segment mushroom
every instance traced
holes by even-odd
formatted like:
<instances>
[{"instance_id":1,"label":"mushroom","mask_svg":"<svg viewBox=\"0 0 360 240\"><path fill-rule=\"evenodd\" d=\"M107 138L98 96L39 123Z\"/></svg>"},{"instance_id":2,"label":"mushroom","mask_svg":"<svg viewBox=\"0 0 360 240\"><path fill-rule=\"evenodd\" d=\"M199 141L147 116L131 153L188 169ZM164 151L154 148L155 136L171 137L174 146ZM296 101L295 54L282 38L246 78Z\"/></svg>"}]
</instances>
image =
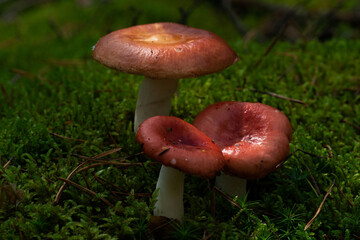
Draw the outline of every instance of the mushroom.
<instances>
[{"instance_id":1,"label":"mushroom","mask_svg":"<svg viewBox=\"0 0 360 240\"><path fill-rule=\"evenodd\" d=\"M194 28L179 24L166 22L141 25L131 27L115 31L101 38L96 44L93 49L93 58L105 66L124 72L139 75L143 75L144 79L140 87L136 106L134 128L135 132L140 124L149 117L161 115L168 115L171 103L171 98L175 92L177 87L178 79L183 78L190 78L210 74L223 70L239 60L237 55L225 41L217 35L208 31Z\"/></svg>"},{"instance_id":2,"label":"mushroom","mask_svg":"<svg viewBox=\"0 0 360 240\"><path fill-rule=\"evenodd\" d=\"M193 125L210 137L222 150L225 160L224 171L216 180L216 185L229 194L234 195L245 196L246 192L246 179L258 179L263 177L279 168L288 155L289 151L289 143L291 140L292 132L290 123L286 116L278 110L270 106L260 103L238 102L226 101L213 104L202 110L194 120Z\"/></svg>"},{"instance_id":3,"label":"mushroom","mask_svg":"<svg viewBox=\"0 0 360 240\"><path fill-rule=\"evenodd\" d=\"M156 188L159 189L158 195L158 199L155 206L154 216L162 216L175 219L181 221L184 213L183 202L184 174L190 174L209 179L214 177L222 168L224 164L224 159L220 148L207 136L195 127L181 119L175 117L165 116L154 116L144 121L139 127L136 137L137 140L142 147L145 154L151 158L163 164L162 167L168 169L165 171L161 171L159 177Z\"/></svg>"}]
</instances>

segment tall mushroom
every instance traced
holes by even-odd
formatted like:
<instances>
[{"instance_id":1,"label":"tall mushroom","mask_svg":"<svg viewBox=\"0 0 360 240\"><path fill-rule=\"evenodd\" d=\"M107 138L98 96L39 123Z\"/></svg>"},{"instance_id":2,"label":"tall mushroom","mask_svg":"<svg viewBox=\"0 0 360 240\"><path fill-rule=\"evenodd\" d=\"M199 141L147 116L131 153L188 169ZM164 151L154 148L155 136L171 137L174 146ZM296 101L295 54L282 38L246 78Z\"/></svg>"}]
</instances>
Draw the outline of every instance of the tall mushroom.
<instances>
[{"instance_id":1,"label":"tall mushroom","mask_svg":"<svg viewBox=\"0 0 360 240\"><path fill-rule=\"evenodd\" d=\"M198 176L204 178L211 178L221 171L224 164L224 159L220 148L206 135L192 125L176 117L164 116L155 116L146 120L140 125L136 136L137 140L142 147L145 154L151 158L160 162L168 168L169 171L161 172L157 185L159 189L158 201L155 206L154 216L163 216L176 219L181 221L184 213L183 204L184 173Z\"/></svg>"},{"instance_id":2,"label":"tall mushroom","mask_svg":"<svg viewBox=\"0 0 360 240\"><path fill-rule=\"evenodd\" d=\"M278 110L270 106L260 103L238 102L226 101L210 105L198 114L193 123L198 129L207 135L221 148L225 160L224 173L216 179L216 184L223 190L232 196L237 195L244 196L246 192L246 179L255 179L262 178L282 165L289 152L289 143L291 139L292 133L290 122L284 114Z\"/></svg>"},{"instance_id":3,"label":"tall mushroom","mask_svg":"<svg viewBox=\"0 0 360 240\"><path fill-rule=\"evenodd\" d=\"M123 72L145 76L140 88L135 113L135 117L134 128L135 132L140 124L149 117L161 115L168 115L171 103L171 98L176 91L178 79L183 78L190 78L210 74L223 70L239 60L237 55L227 43L222 38L215 34L208 31L194 28L179 24L178 23L155 23L135 26L115 31L101 38L94 47L93 52L93 58L102 64L110 68Z\"/></svg>"},{"instance_id":4,"label":"tall mushroom","mask_svg":"<svg viewBox=\"0 0 360 240\"><path fill-rule=\"evenodd\" d=\"M153 116L168 115L171 103L171 98L177 89L178 78L190 78L210 74L223 70L238 61L238 56L222 38L215 34L208 31L194 28L179 24L166 22L141 25L136 26L115 31L101 38L96 44L93 49L93 58L105 66L124 72L139 75L143 75L144 79L139 90L135 113L134 130L136 132L140 124L145 120ZM160 175L175 174L173 169L163 166L160 171Z\"/></svg>"}]
</instances>

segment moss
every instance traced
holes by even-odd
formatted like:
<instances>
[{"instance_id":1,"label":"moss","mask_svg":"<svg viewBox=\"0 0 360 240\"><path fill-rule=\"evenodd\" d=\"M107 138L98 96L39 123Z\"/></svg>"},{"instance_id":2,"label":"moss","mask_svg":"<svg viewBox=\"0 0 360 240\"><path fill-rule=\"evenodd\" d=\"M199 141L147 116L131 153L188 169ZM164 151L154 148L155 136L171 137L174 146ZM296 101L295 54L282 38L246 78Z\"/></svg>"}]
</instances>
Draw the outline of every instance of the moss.
<instances>
[{"instance_id":1,"label":"moss","mask_svg":"<svg viewBox=\"0 0 360 240\"><path fill-rule=\"evenodd\" d=\"M19 204L0 210L0 235L5 239L37 238L66 239L121 239L125 238L146 239L150 236L146 227L151 215L154 199L151 195L156 183L159 166L143 155L128 156L141 152L132 131L134 110L141 77L118 73L101 66L91 59L91 48L99 37L112 30L129 26L135 22L176 21L180 19L178 7L189 8L193 1L185 1L170 5L165 1L156 1L151 6L146 0L139 3L103 1L94 1L90 6L82 6L73 1L52 1L22 13L13 21L0 23L0 148L1 166L11 159L8 169L0 168L1 182L15 183L17 188L24 191L25 197ZM184 79L180 81L178 92L173 100L171 114L191 122L199 111L212 103L225 100L260 102L276 107L287 115L293 127L291 151L295 151L280 170L263 179L249 182L249 193L246 199L235 199L240 209L226 201L221 195L217 195L216 218L210 216L210 192L206 181L187 176L185 194L185 225L175 227L174 238L202 238L204 231L215 239L251 238L256 239L318 239L325 235L329 238L350 239L359 235L360 149L359 127L360 123L359 72L360 40L335 38L322 44L316 40L291 43L279 41L267 57L262 57L270 43L244 42L224 13L216 9L217 5L210 1L203 3L191 13L188 21L190 25L211 30L224 37L239 54L241 61L223 72L194 79ZM122 149L104 158L111 159L124 159L128 163L143 162L144 166L123 167L103 165L75 175L71 180L94 191L97 195L89 195L74 186L67 186L56 206L52 204L62 183L58 178L66 178L73 169L85 160L79 156L92 157L112 149ZM334 179L336 185L310 229L303 231L307 222L312 218ZM274 97L269 92L303 101L303 104ZM102 202L103 197L116 206L112 208ZM263 62L257 67L253 66L261 57Z\"/></svg>"}]
</instances>

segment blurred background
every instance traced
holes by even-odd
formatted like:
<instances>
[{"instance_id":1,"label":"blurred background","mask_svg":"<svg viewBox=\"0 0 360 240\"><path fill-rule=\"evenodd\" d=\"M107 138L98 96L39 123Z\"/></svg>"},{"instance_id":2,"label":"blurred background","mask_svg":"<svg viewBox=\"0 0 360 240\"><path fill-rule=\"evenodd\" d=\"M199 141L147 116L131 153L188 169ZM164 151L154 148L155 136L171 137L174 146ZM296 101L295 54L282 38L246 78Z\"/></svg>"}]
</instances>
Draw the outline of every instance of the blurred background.
<instances>
[{"instance_id":1,"label":"blurred background","mask_svg":"<svg viewBox=\"0 0 360 240\"><path fill-rule=\"evenodd\" d=\"M91 48L101 36L115 30L139 24L165 21L181 23L215 32L232 45L240 39L242 48L246 48L246 44L251 40L263 43L275 38L291 42L305 42L315 39L325 41L335 38L355 39L359 37L360 19L360 0L315 0L307 1L285 0L186 0L178 1L156 0L151 1L145 0L130 1L126 0L115 1L111 0L0 0L0 51L0 57L6 59L2 66L19 65L25 67L29 64L28 59L42 59L39 63L43 65L43 59L55 59L63 57L87 59L91 57ZM13 51L22 51L21 47L34 49L30 52L24 49L29 58L19 59ZM58 50L48 51L55 44L63 44L62 52ZM36 63L32 62L30 66L34 69ZM77 64L77 62L69 62L66 64ZM84 40L88 45L84 47Z\"/></svg>"},{"instance_id":2,"label":"blurred background","mask_svg":"<svg viewBox=\"0 0 360 240\"><path fill-rule=\"evenodd\" d=\"M215 28L220 25L227 30L237 31L237 35L249 39L254 38L261 41L274 36L283 28L285 40L294 41L299 39L306 40L317 38L324 41L333 37L354 38L359 37L360 19L360 1L356 0L253 0L187 0L177 1L155 0L151 1L143 0L134 1L126 0L71 0L0 0L0 17L3 24L11 23L26 15L30 11L35 11L46 6L56 6L56 12L61 13L62 19L50 13L42 13L51 29L59 27L56 32L63 38L67 38L76 31L82 30L74 19L66 19L66 12L71 16L73 11L77 11L79 19L88 11L94 11L93 18L87 20L88 25L97 22L107 31L138 24L163 21L169 21L192 25L200 25L206 28ZM113 18L113 12L117 12L117 18ZM105 15L111 16L111 19L102 17ZM73 20L73 26L65 25L70 23Z\"/></svg>"}]
</instances>

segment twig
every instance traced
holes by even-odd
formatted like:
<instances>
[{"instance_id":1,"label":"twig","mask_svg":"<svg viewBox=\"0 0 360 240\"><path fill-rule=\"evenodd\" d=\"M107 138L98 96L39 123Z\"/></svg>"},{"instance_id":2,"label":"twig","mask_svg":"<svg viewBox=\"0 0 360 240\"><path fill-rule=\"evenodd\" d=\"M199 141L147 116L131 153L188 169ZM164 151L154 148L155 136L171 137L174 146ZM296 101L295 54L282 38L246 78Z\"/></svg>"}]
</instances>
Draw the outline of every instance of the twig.
<instances>
[{"instance_id":1,"label":"twig","mask_svg":"<svg viewBox=\"0 0 360 240\"><path fill-rule=\"evenodd\" d=\"M14 19L21 13L29 9L37 6L38 5L42 4L53 1L51 0L33 0L31 1L24 0L20 1L9 1L12 3L1 13L0 17L2 20L9 21Z\"/></svg>"},{"instance_id":2,"label":"twig","mask_svg":"<svg viewBox=\"0 0 360 240\"><path fill-rule=\"evenodd\" d=\"M106 188L108 187L104 184L107 184L114 188L119 189L121 192L109 190L115 196L119 194L120 195L125 195L127 196L131 194L132 193L125 192L125 190L118 186L98 176L96 176L92 171L92 174L95 180L97 181ZM153 194L149 193L134 193L134 196L139 197L149 197Z\"/></svg>"},{"instance_id":3,"label":"twig","mask_svg":"<svg viewBox=\"0 0 360 240\"><path fill-rule=\"evenodd\" d=\"M360 126L356 125L352 123L346 119L341 120L346 123L360 131Z\"/></svg>"},{"instance_id":4,"label":"twig","mask_svg":"<svg viewBox=\"0 0 360 240\"><path fill-rule=\"evenodd\" d=\"M288 19L286 19L285 23L283 25L276 36L275 37L269 46L266 50L262 57L258 59L258 60L254 65L254 69L258 67L265 57L269 54L276 44L282 35L285 30L287 25Z\"/></svg>"},{"instance_id":5,"label":"twig","mask_svg":"<svg viewBox=\"0 0 360 240\"><path fill-rule=\"evenodd\" d=\"M242 209L237 203L233 201L234 200L230 198L232 197L230 197L217 187L215 186L212 188L218 192L228 200L231 204L235 206L241 210L242 210Z\"/></svg>"},{"instance_id":6,"label":"twig","mask_svg":"<svg viewBox=\"0 0 360 240\"><path fill-rule=\"evenodd\" d=\"M284 96L271 92L266 92L255 89L251 88L253 89L250 89L251 91L258 92L260 93L269 95L277 98L286 100L297 103L301 104L307 107L308 107L308 104L302 101L297 99L291 98Z\"/></svg>"},{"instance_id":7,"label":"twig","mask_svg":"<svg viewBox=\"0 0 360 240\"><path fill-rule=\"evenodd\" d=\"M23 234L19 226L19 221L18 214L15 214L15 217L17 225L16 227L19 233L20 239L21 240L25 239L23 238Z\"/></svg>"},{"instance_id":8,"label":"twig","mask_svg":"<svg viewBox=\"0 0 360 240\"><path fill-rule=\"evenodd\" d=\"M2 83L0 86L1 86L1 90L2 92L6 103L9 104L8 98L8 94L6 90L4 85Z\"/></svg>"},{"instance_id":9,"label":"twig","mask_svg":"<svg viewBox=\"0 0 360 240\"><path fill-rule=\"evenodd\" d=\"M295 55L290 57L294 58L293 59L293 63L278 77L277 81L279 81L287 75L287 73L291 72L296 64L297 62L297 56Z\"/></svg>"},{"instance_id":10,"label":"twig","mask_svg":"<svg viewBox=\"0 0 360 240\"><path fill-rule=\"evenodd\" d=\"M304 153L313 157L321 158L325 159L323 158L327 158L326 157L318 155L312 154L314 153L307 152L303 150L298 148L299 149L297 149L291 153L281 162L276 166L276 169L280 167L289 159L297 152L299 151Z\"/></svg>"},{"instance_id":11,"label":"twig","mask_svg":"<svg viewBox=\"0 0 360 240\"><path fill-rule=\"evenodd\" d=\"M77 66L84 65L86 62L86 60L80 59L55 59L51 58L53 59L47 59L46 61L51 64L59 66Z\"/></svg>"},{"instance_id":12,"label":"twig","mask_svg":"<svg viewBox=\"0 0 360 240\"><path fill-rule=\"evenodd\" d=\"M98 182L106 189L107 189L115 196L117 196L113 193L114 192L108 189L108 187L104 184L108 182L106 180L101 178L97 176L96 175L94 172L91 172L91 173L93 177L93 179L94 179ZM82 172L81 174L83 174Z\"/></svg>"},{"instance_id":13,"label":"twig","mask_svg":"<svg viewBox=\"0 0 360 240\"><path fill-rule=\"evenodd\" d=\"M86 142L86 140L78 139L74 139L69 137L63 136L60 135L52 132L49 132L50 135L60 138L73 141L80 142Z\"/></svg>"},{"instance_id":14,"label":"twig","mask_svg":"<svg viewBox=\"0 0 360 240\"><path fill-rule=\"evenodd\" d=\"M188 19L190 15L200 4L202 0L193 0L191 6L190 6L186 9L182 7L179 8L180 15L181 17L179 21L177 21L181 24L187 25Z\"/></svg>"},{"instance_id":15,"label":"twig","mask_svg":"<svg viewBox=\"0 0 360 240\"><path fill-rule=\"evenodd\" d=\"M240 34L244 36L248 30L248 29L240 19L234 10L231 4L231 0L222 0L222 6L223 8L229 16L232 21L234 24L236 28L239 32Z\"/></svg>"},{"instance_id":16,"label":"twig","mask_svg":"<svg viewBox=\"0 0 360 240\"><path fill-rule=\"evenodd\" d=\"M24 70L13 68L12 67L11 72L12 72L20 75L30 80L33 80L37 78L38 79L44 82L46 82L52 85L54 85L54 83L47 79L39 75L34 74L26 71Z\"/></svg>"},{"instance_id":17,"label":"twig","mask_svg":"<svg viewBox=\"0 0 360 240\"><path fill-rule=\"evenodd\" d=\"M86 185L88 189L90 189L90 185L84 173L82 171L81 175L83 179L84 180Z\"/></svg>"},{"instance_id":18,"label":"twig","mask_svg":"<svg viewBox=\"0 0 360 240\"><path fill-rule=\"evenodd\" d=\"M124 167L133 166L143 166L143 163L123 163L112 161L104 161L100 163L95 163L87 166L81 169L77 170L76 174L77 173L80 173L89 169L104 165L112 165ZM148 164L155 164L155 162L152 162Z\"/></svg>"},{"instance_id":19,"label":"twig","mask_svg":"<svg viewBox=\"0 0 360 240\"><path fill-rule=\"evenodd\" d=\"M69 180L74 174L79 173L80 173L91 168L103 165L119 165L123 166L138 165L143 165L143 163L123 163L112 161L105 160L101 160L98 158L102 158L108 155L112 154L121 150L121 148L116 148L99 154L93 157L82 156L80 155L75 154L71 154L71 156L75 156L81 159L85 159L87 161L85 161L79 165L70 173L66 179ZM65 181L62 186L60 188L58 192L54 201L54 204L57 204L64 189L66 185ZM92 161L97 161L101 163L96 163L80 169L82 167ZM135 154L133 155L136 155L143 154L141 153L143 152ZM120 159L123 160L125 159Z\"/></svg>"},{"instance_id":20,"label":"twig","mask_svg":"<svg viewBox=\"0 0 360 240\"><path fill-rule=\"evenodd\" d=\"M134 196L137 197L151 197L152 195L152 193L134 193ZM128 196L132 194L131 193L125 192L111 191L112 193L122 195Z\"/></svg>"},{"instance_id":21,"label":"twig","mask_svg":"<svg viewBox=\"0 0 360 240\"><path fill-rule=\"evenodd\" d=\"M351 207L354 207L354 205L347 197L341 189L339 185L337 184L335 184L335 185L341 194L346 200Z\"/></svg>"},{"instance_id":22,"label":"twig","mask_svg":"<svg viewBox=\"0 0 360 240\"><path fill-rule=\"evenodd\" d=\"M96 161L96 160L99 161L125 161L126 159L130 159L130 158L138 156L143 154L143 152L138 152L140 153L136 153L132 155L126 156L119 158L112 158L100 160L94 159L94 157L90 157L76 154L72 153L69 155L82 159Z\"/></svg>"},{"instance_id":23,"label":"twig","mask_svg":"<svg viewBox=\"0 0 360 240\"><path fill-rule=\"evenodd\" d=\"M207 240L211 238L214 234L215 233L212 233L206 236L206 231L205 229L203 236L204 237L200 240Z\"/></svg>"},{"instance_id":24,"label":"twig","mask_svg":"<svg viewBox=\"0 0 360 240\"><path fill-rule=\"evenodd\" d=\"M61 195L66 185L66 181L65 180L63 184L60 188L55 198L54 203L55 204L57 204L59 201ZM89 162L89 160L88 160L84 162L79 165L70 173L66 179L67 180L71 179L71 178L76 172L79 168L83 166Z\"/></svg>"},{"instance_id":25,"label":"twig","mask_svg":"<svg viewBox=\"0 0 360 240\"><path fill-rule=\"evenodd\" d=\"M323 146L326 147L329 151L328 156L330 157L328 158L333 158L333 154L331 146L326 144L326 145Z\"/></svg>"},{"instance_id":26,"label":"twig","mask_svg":"<svg viewBox=\"0 0 360 240\"><path fill-rule=\"evenodd\" d=\"M335 184L335 180L334 180L331 186L324 197L323 200L317 210L314 216L306 225L304 229L305 232L312 224L320 212L322 208L324 203L328 196L331 192L333 188L333 187Z\"/></svg>"},{"instance_id":27,"label":"twig","mask_svg":"<svg viewBox=\"0 0 360 240\"><path fill-rule=\"evenodd\" d=\"M299 151L306 154L310 156L319 158L326 159L327 157L322 156L311 153L298 148L290 154L289 157L293 155L297 152Z\"/></svg>"},{"instance_id":28,"label":"twig","mask_svg":"<svg viewBox=\"0 0 360 240\"><path fill-rule=\"evenodd\" d=\"M216 206L216 200L215 187L213 187L213 190L211 192L211 215L215 220Z\"/></svg>"},{"instance_id":29,"label":"twig","mask_svg":"<svg viewBox=\"0 0 360 240\"><path fill-rule=\"evenodd\" d=\"M305 159L303 159L306 167L310 175L310 179L311 178L313 183L314 183L316 191L318 195L322 195L315 179L311 172L311 171Z\"/></svg>"},{"instance_id":30,"label":"twig","mask_svg":"<svg viewBox=\"0 0 360 240\"><path fill-rule=\"evenodd\" d=\"M14 155L7 161L9 162L5 163L6 164L2 167L5 169L7 168L15 157Z\"/></svg>"},{"instance_id":31,"label":"twig","mask_svg":"<svg viewBox=\"0 0 360 240\"><path fill-rule=\"evenodd\" d=\"M121 148L114 148L116 149L112 149L108 151L106 151L97 155L92 158L96 159L99 159L114 153L121 151Z\"/></svg>"},{"instance_id":32,"label":"twig","mask_svg":"<svg viewBox=\"0 0 360 240\"><path fill-rule=\"evenodd\" d=\"M360 239L360 236L358 236L354 234L352 234L356 239Z\"/></svg>"},{"instance_id":33,"label":"twig","mask_svg":"<svg viewBox=\"0 0 360 240\"><path fill-rule=\"evenodd\" d=\"M67 179L59 177L57 178L60 180L65 182L63 183L67 183L93 196L96 197L97 193L76 183ZM100 200L104 202L104 203L110 207L113 207L113 204L109 202L109 201L102 197L99 197Z\"/></svg>"}]
</instances>

